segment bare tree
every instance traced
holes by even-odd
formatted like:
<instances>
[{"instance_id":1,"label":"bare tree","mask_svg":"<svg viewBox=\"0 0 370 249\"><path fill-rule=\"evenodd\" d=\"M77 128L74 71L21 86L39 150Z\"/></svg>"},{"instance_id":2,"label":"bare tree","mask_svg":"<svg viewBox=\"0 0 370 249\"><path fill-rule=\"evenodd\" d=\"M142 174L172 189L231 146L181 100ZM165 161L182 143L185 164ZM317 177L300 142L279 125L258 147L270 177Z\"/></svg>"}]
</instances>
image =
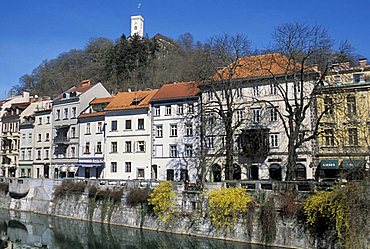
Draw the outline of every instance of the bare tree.
<instances>
[{"instance_id":1,"label":"bare tree","mask_svg":"<svg viewBox=\"0 0 370 249\"><path fill-rule=\"evenodd\" d=\"M223 35L212 37L206 47L206 65L210 71L214 71L214 76L201 84L201 87L204 93L202 99L202 138L200 170L200 174L203 178L207 171L207 163L209 166L209 159L213 160L225 155L225 178L232 180L234 177L234 166L236 129L243 123L241 119L236 119L237 113L240 109L240 104L236 101L240 95L238 84L234 79L240 65L240 59L245 56L251 54L251 44L248 38L242 34L233 35L223 34ZM212 155L209 155L211 148L215 142L218 144ZM218 141L213 140L218 137Z\"/></svg>"},{"instance_id":2,"label":"bare tree","mask_svg":"<svg viewBox=\"0 0 370 249\"><path fill-rule=\"evenodd\" d=\"M299 151L303 146L318 136L320 121L325 111L316 117L315 108L315 94L317 89L322 83L330 65L333 53L332 47L333 43L326 30L317 25L311 26L305 24L295 23L288 23L276 27L273 34L274 46L272 51L271 62L269 66L264 63L260 63L269 74L272 83L277 89L280 101L284 103L284 108L276 109L281 121L285 135L288 141L287 150L286 180L294 180L296 176L296 167Z\"/></svg>"}]
</instances>

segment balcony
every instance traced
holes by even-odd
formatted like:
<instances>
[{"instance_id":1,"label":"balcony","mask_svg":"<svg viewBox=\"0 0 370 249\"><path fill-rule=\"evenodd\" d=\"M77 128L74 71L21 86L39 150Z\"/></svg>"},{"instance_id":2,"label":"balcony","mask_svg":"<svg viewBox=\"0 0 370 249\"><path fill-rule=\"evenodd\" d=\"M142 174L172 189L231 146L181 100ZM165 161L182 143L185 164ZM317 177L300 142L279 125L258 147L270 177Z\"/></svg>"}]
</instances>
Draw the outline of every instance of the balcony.
<instances>
[{"instance_id":1,"label":"balcony","mask_svg":"<svg viewBox=\"0 0 370 249\"><path fill-rule=\"evenodd\" d=\"M55 137L53 140L54 143L57 144L69 144L70 142L70 138L66 137Z\"/></svg>"}]
</instances>

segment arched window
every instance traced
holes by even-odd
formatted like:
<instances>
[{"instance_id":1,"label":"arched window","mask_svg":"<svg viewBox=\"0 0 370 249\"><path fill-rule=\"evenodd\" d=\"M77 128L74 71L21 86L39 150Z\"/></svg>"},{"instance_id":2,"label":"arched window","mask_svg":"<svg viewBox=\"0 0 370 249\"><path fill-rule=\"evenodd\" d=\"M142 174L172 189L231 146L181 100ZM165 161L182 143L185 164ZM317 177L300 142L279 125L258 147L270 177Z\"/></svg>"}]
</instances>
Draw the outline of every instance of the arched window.
<instances>
[{"instance_id":1,"label":"arched window","mask_svg":"<svg viewBox=\"0 0 370 249\"><path fill-rule=\"evenodd\" d=\"M234 169L233 176L233 180L241 180L241 167L237 164L233 164Z\"/></svg>"},{"instance_id":2,"label":"arched window","mask_svg":"<svg viewBox=\"0 0 370 249\"><path fill-rule=\"evenodd\" d=\"M282 179L282 169L280 165L278 164L271 164L269 170L270 179L273 180L281 181Z\"/></svg>"},{"instance_id":3,"label":"arched window","mask_svg":"<svg viewBox=\"0 0 370 249\"><path fill-rule=\"evenodd\" d=\"M297 164L296 165L296 170L295 174L296 176L296 180L305 180L306 178L306 168L303 164L299 163Z\"/></svg>"},{"instance_id":4,"label":"arched window","mask_svg":"<svg viewBox=\"0 0 370 249\"><path fill-rule=\"evenodd\" d=\"M251 180L258 180L259 178L259 170L258 165L255 164L251 166L250 169L250 175L249 175Z\"/></svg>"},{"instance_id":5,"label":"arched window","mask_svg":"<svg viewBox=\"0 0 370 249\"><path fill-rule=\"evenodd\" d=\"M213 182L221 182L221 166L217 164L214 164L212 167L212 172Z\"/></svg>"}]
</instances>

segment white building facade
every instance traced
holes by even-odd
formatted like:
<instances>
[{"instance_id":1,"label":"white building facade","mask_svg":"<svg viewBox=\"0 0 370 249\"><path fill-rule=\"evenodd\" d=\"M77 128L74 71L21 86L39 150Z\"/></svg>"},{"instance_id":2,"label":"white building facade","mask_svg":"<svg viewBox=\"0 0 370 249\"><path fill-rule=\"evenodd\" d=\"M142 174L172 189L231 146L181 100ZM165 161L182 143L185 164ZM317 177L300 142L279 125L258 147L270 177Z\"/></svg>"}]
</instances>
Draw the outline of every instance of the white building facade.
<instances>
[{"instance_id":1,"label":"white building facade","mask_svg":"<svg viewBox=\"0 0 370 249\"><path fill-rule=\"evenodd\" d=\"M191 82L189 83L182 83L166 84L161 87L151 100L152 128L152 167L157 169L157 179L161 180L180 181L190 181L194 182L197 178L197 172L199 164L200 136L199 109L199 103L200 97L198 85Z\"/></svg>"},{"instance_id":2,"label":"white building facade","mask_svg":"<svg viewBox=\"0 0 370 249\"><path fill-rule=\"evenodd\" d=\"M74 176L77 170L79 150L82 149L79 140L79 134L78 117L89 105L94 98L105 97L109 97L110 95L101 83L95 85L91 85L90 81L83 81L79 87L73 87L53 100L53 125L52 123L53 130L52 134L53 140L52 152L53 151L51 168L55 178L75 177Z\"/></svg>"},{"instance_id":3,"label":"white building facade","mask_svg":"<svg viewBox=\"0 0 370 249\"><path fill-rule=\"evenodd\" d=\"M151 157L151 140L152 128L150 108L150 100L158 90L151 90L147 91L127 92L121 92L114 96L112 100L105 109L106 113L105 120L106 120L105 167L103 173L105 179L155 179L157 174L156 169L152 168Z\"/></svg>"}]
</instances>

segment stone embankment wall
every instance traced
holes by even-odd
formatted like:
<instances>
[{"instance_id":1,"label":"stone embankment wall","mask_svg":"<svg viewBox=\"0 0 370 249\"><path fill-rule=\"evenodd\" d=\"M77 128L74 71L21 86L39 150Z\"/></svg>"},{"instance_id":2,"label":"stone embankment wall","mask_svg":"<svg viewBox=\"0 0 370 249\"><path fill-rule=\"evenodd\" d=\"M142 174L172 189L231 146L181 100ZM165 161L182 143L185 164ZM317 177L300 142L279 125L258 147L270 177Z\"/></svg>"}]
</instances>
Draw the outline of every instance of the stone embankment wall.
<instances>
[{"instance_id":1,"label":"stone embankment wall","mask_svg":"<svg viewBox=\"0 0 370 249\"><path fill-rule=\"evenodd\" d=\"M295 184L259 182L237 183L225 183L209 184L205 187L209 189L224 187L230 184L244 185L256 198L265 199L272 196L275 201L273 220L262 220L258 206L253 209L247 217L236 224L233 229L216 229L211 223L205 212L206 208L200 200L198 191L185 190L184 183L174 184L176 195L176 202L177 212L171 220L165 223L161 221L145 209L138 207L132 207L126 204L126 197L130 189L137 187L142 188L156 186L158 182L120 181L89 181L88 185L94 185L100 188L112 188L123 187L124 191L121 200L117 202L106 200L97 200L88 196L88 187L83 194L75 194L54 198L54 187L62 181L46 179L14 179L0 178L0 183L9 183L9 193L0 189L0 208L31 212L62 217L127 226L151 230L196 236L278 246L292 248L315 248L314 241L302 227L298 220L282 215L280 203L281 192L289 190L294 191L296 195L303 197L309 193L308 191L298 191L300 187L306 190L312 189L311 183L307 183L304 187ZM266 236L262 224L270 223L269 236Z\"/></svg>"}]
</instances>

